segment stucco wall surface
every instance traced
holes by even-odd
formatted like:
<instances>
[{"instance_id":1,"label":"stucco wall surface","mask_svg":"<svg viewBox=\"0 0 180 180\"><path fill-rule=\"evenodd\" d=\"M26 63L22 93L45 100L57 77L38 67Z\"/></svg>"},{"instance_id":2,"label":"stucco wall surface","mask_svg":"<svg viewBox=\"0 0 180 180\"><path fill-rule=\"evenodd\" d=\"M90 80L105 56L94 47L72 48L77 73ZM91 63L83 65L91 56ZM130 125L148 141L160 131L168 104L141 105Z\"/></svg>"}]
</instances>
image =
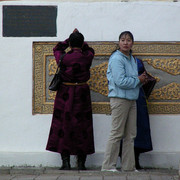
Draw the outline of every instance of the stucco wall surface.
<instances>
[{"instance_id":1,"label":"stucco wall surface","mask_svg":"<svg viewBox=\"0 0 180 180\"><path fill-rule=\"evenodd\" d=\"M60 3L56 2L20 2L16 1L6 2L0 2L0 12L2 12L2 5L54 5L58 6L57 28L57 37L23 37L19 38L7 37L2 37L2 28L0 30L0 48L1 56L0 60L1 64L0 69L0 153L0 166L25 165L37 166L41 165L46 166L59 166L61 163L59 155L55 153L47 152L45 148L48 136L52 115L32 115L32 95L33 75L32 77L33 68L32 45L33 41L56 41L63 40L68 37L75 27L79 29L84 35L86 41L117 41L121 31L130 30L134 35L136 41L180 41L180 25L179 21L180 13L180 3L166 2L89 2L85 3L77 2L64 2ZM180 145L179 141L180 133L180 115L150 115L150 120L153 145L153 151L142 155L141 159L141 163L145 166L178 168L180 156ZM103 155L107 141L111 125L111 117L108 115L93 114L94 124L94 135L95 139L96 153L88 157L87 165L92 166L100 166L103 159ZM2 27L2 13L0 13L0 26Z\"/></svg>"}]
</instances>

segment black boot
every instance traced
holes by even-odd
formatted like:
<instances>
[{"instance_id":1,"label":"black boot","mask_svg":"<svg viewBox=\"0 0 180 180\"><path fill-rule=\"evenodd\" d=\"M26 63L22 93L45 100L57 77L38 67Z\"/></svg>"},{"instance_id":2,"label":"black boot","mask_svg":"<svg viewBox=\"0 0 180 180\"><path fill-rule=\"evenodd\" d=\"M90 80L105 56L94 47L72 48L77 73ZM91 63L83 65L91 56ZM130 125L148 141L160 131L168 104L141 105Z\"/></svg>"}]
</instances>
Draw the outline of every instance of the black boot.
<instances>
[{"instance_id":1,"label":"black boot","mask_svg":"<svg viewBox=\"0 0 180 180\"><path fill-rule=\"evenodd\" d=\"M139 163L139 157L140 153L135 147L135 166L137 170L143 169L142 168Z\"/></svg>"},{"instance_id":2,"label":"black boot","mask_svg":"<svg viewBox=\"0 0 180 180\"><path fill-rule=\"evenodd\" d=\"M78 160L78 170L86 170L85 163L87 155L82 154L77 156Z\"/></svg>"},{"instance_id":3,"label":"black boot","mask_svg":"<svg viewBox=\"0 0 180 180\"><path fill-rule=\"evenodd\" d=\"M70 156L71 155L62 153L61 155L62 161L62 165L60 169L61 170L70 170L71 169L70 162Z\"/></svg>"},{"instance_id":4,"label":"black boot","mask_svg":"<svg viewBox=\"0 0 180 180\"><path fill-rule=\"evenodd\" d=\"M122 158L122 149L123 143L121 139L120 144L119 157Z\"/></svg>"}]
</instances>

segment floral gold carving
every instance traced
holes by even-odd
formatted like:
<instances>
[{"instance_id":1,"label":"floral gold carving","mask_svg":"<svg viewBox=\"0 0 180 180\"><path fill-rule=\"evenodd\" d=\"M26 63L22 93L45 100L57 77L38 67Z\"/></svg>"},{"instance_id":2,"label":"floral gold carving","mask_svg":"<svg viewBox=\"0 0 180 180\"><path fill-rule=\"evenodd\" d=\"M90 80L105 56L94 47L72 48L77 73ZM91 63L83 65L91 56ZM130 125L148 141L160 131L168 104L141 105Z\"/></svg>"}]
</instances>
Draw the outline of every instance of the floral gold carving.
<instances>
[{"instance_id":1,"label":"floral gold carving","mask_svg":"<svg viewBox=\"0 0 180 180\"><path fill-rule=\"evenodd\" d=\"M176 83L172 82L174 83L171 83L166 86L164 86L161 88L153 90L152 94L151 94L150 98L156 100L180 100L180 84Z\"/></svg>"},{"instance_id":2,"label":"floral gold carving","mask_svg":"<svg viewBox=\"0 0 180 180\"><path fill-rule=\"evenodd\" d=\"M49 100L54 100L56 95L56 93L57 92L53 91L48 90L49 99L48 97Z\"/></svg>"},{"instance_id":3,"label":"floral gold carving","mask_svg":"<svg viewBox=\"0 0 180 180\"><path fill-rule=\"evenodd\" d=\"M49 71L49 76L54 75L56 73L57 65L55 59L51 59L50 58L48 67Z\"/></svg>"},{"instance_id":4,"label":"floral gold carving","mask_svg":"<svg viewBox=\"0 0 180 180\"><path fill-rule=\"evenodd\" d=\"M89 81L88 82L88 83L90 87L90 89L103 95L106 96L108 95L108 84L106 76L107 66L108 66L108 62L105 62L92 68L91 69L91 77Z\"/></svg>"},{"instance_id":5,"label":"floral gold carving","mask_svg":"<svg viewBox=\"0 0 180 180\"><path fill-rule=\"evenodd\" d=\"M133 49L133 55L140 57L150 68L146 70L157 79L157 86L155 86L149 99L148 104L149 113L154 114L180 114L180 83L179 85L178 80L180 73L180 43L176 42L135 42ZM48 91L48 86L50 82L50 78L52 78L56 71L57 66L55 60L53 56L53 49L57 42L34 42L33 45L33 100L33 114L49 114L53 112L53 103L55 98L56 92ZM88 83L92 92L96 92L96 94L100 94L107 98L108 92L108 85L106 75L108 61L105 61L91 67L91 77ZM105 56L109 57L113 50L116 50L118 42L88 42L89 45L94 48L95 52L95 57ZM93 113L98 114L111 114L109 102L92 102L92 107ZM163 81L162 76L163 78L168 74L169 81L165 78ZM161 74L164 72L166 74ZM161 75L159 78L159 74Z\"/></svg>"},{"instance_id":6,"label":"floral gold carving","mask_svg":"<svg viewBox=\"0 0 180 180\"><path fill-rule=\"evenodd\" d=\"M152 65L155 69L159 69L173 75L179 75L180 73L180 59L173 58L161 59L157 58L159 59L143 59L143 61L147 61L148 64Z\"/></svg>"}]
</instances>

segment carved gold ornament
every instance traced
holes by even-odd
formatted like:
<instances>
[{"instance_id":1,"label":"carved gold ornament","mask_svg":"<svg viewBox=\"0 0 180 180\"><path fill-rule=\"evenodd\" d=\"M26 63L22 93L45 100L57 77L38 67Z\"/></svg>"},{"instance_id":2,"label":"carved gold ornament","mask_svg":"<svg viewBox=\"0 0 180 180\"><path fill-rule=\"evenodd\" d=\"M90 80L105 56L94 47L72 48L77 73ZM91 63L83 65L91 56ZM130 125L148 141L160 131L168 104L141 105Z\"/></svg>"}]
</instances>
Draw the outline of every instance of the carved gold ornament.
<instances>
[{"instance_id":1,"label":"carved gold ornament","mask_svg":"<svg viewBox=\"0 0 180 180\"><path fill-rule=\"evenodd\" d=\"M173 58L161 59L157 58L159 59L154 58L156 59L151 60L153 59L144 59L144 61L145 61L149 64L153 66L154 68L159 69L170 74L175 75L180 75L180 59Z\"/></svg>"},{"instance_id":2,"label":"carved gold ornament","mask_svg":"<svg viewBox=\"0 0 180 180\"><path fill-rule=\"evenodd\" d=\"M156 89L152 92L151 97L151 99L158 100L180 100L180 83L174 83L174 82L169 84L166 86L161 87L163 88Z\"/></svg>"},{"instance_id":3,"label":"carved gold ornament","mask_svg":"<svg viewBox=\"0 0 180 180\"><path fill-rule=\"evenodd\" d=\"M180 43L164 42L135 42L133 49L133 55L134 55L143 60L145 66L147 71L158 80L150 96L148 101L148 105L149 113L154 114L180 114L180 47ZM53 105L56 93L48 90L48 86L52 78L56 71L57 66L53 54L53 49L57 42L34 42L33 45L33 114L48 114L53 112ZM99 101L92 101L92 105L93 113L98 114L110 114L111 112L109 104L109 99L107 98L108 92L108 84L106 74L108 64L108 60L110 55L117 47L118 42L88 42L89 46L93 47L95 51L95 57L91 69L91 77L88 82L93 96L92 99L103 99L103 102Z\"/></svg>"},{"instance_id":4,"label":"carved gold ornament","mask_svg":"<svg viewBox=\"0 0 180 180\"><path fill-rule=\"evenodd\" d=\"M51 59L50 58L48 67L49 71L49 76L54 75L56 73L57 65L55 59Z\"/></svg>"},{"instance_id":5,"label":"carved gold ornament","mask_svg":"<svg viewBox=\"0 0 180 180\"><path fill-rule=\"evenodd\" d=\"M91 90L99 93L105 96L108 96L108 83L107 79L106 74L108 63L109 62L105 62L101 64L91 68L91 77L89 81L88 82L89 85Z\"/></svg>"}]
</instances>

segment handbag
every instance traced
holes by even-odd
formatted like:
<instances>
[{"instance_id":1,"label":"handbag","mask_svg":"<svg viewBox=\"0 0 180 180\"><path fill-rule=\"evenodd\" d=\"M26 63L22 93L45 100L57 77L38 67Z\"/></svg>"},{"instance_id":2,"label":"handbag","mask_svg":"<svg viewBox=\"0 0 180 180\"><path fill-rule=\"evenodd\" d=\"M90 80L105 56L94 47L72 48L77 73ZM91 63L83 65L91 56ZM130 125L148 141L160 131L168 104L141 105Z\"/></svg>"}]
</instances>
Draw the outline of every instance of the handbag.
<instances>
[{"instance_id":1,"label":"handbag","mask_svg":"<svg viewBox=\"0 0 180 180\"><path fill-rule=\"evenodd\" d=\"M147 79L148 77L148 82L141 87L143 88L146 98L148 99L156 83L157 82L155 78L148 73L146 71Z\"/></svg>"},{"instance_id":2,"label":"handbag","mask_svg":"<svg viewBox=\"0 0 180 180\"><path fill-rule=\"evenodd\" d=\"M62 62L63 58L65 54L63 54L60 59L58 65L56 72L49 86L49 90L53 91L57 91L59 88L62 81L61 78L61 71L60 66Z\"/></svg>"}]
</instances>

